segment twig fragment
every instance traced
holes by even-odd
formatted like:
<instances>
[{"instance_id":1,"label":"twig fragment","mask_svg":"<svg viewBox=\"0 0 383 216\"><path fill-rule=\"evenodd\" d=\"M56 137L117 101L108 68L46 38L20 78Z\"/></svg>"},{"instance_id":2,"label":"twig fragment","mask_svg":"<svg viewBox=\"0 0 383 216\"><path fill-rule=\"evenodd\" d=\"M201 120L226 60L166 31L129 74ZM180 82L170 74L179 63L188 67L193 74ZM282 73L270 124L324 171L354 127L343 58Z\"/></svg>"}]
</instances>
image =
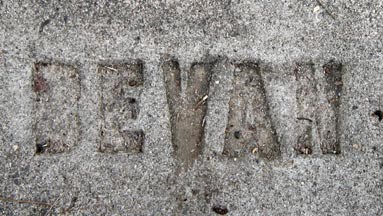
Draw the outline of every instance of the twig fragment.
<instances>
[{"instance_id":1,"label":"twig fragment","mask_svg":"<svg viewBox=\"0 0 383 216\"><path fill-rule=\"evenodd\" d=\"M334 15L326 8L328 7L325 7L323 3L322 4L321 0L316 0L316 1L320 6L321 7L325 10L326 13L330 15L331 18L335 20L336 19Z\"/></svg>"},{"instance_id":2,"label":"twig fragment","mask_svg":"<svg viewBox=\"0 0 383 216\"><path fill-rule=\"evenodd\" d=\"M54 205L49 203L36 201L26 200L18 200L10 198L2 197L0 197L0 201L5 202L15 203L24 204L28 204L44 206L53 207Z\"/></svg>"},{"instance_id":3,"label":"twig fragment","mask_svg":"<svg viewBox=\"0 0 383 216\"><path fill-rule=\"evenodd\" d=\"M313 122L313 120L308 118L302 117L297 117L297 120L305 120L311 122Z\"/></svg>"},{"instance_id":4,"label":"twig fragment","mask_svg":"<svg viewBox=\"0 0 383 216\"><path fill-rule=\"evenodd\" d=\"M103 66L106 68L113 71L117 71L117 69L107 66Z\"/></svg>"},{"instance_id":5,"label":"twig fragment","mask_svg":"<svg viewBox=\"0 0 383 216\"><path fill-rule=\"evenodd\" d=\"M59 196L50 207L46 213L45 216L48 216L52 210L52 209L56 204L60 198L60 196Z\"/></svg>"},{"instance_id":6,"label":"twig fragment","mask_svg":"<svg viewBox=\"0 0 383 216\"><path fill-rule=\"evenodd\" d=\"M208 98L208 95L205 95L196 105L194 108L194 110L196 110L204 103L205 103Z\"/></svg>"}]
</instances>

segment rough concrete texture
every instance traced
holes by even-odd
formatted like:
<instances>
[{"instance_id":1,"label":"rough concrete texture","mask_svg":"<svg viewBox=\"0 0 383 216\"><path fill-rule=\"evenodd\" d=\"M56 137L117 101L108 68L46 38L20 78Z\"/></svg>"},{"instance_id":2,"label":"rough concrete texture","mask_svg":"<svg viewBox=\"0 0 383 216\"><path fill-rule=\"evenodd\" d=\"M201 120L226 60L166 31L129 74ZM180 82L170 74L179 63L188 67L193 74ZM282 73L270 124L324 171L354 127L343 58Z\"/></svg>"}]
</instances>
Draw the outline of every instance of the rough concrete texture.
<instances>
[{"instance_id":1,"label":"rough concrete texture","mask_svg":"<svg viewBox=\"0 0 383 216\"><path fill-rule=\"evenodd\" d=\"M0 215L212 215L216 214L239 215L383 215L383 155L381 111L383 104L383 45L383 4L380 0L362 1L324 0L248 1L244 0L164 1L36 1L0 0ZM268 120L275 133L280 153L272 159L263 158L258 149L244 150L237 158L223 154L231 100L234 90L239 88L234 81L235 65L245 62L259 65L264 89L264 96L254 95L269 107L261 112L262 118ZM197 156L176 152L172 143L172 124L162 64L168 59L176 59L179 65L182 92L187 92L188 71L197 63L211 64L208 98L199 105L206 108L202 129L190 129L203 131L201 142L193 143L199 148ZM107 83L100 82L100 66L112 66L108 72L124 73L113 66L142 62L142 92L130 93L123 74ZM37 154L36 137L39 131L69 143L69 151L47 151ZM107 129L119 132L119 138L109 134L105 140L112 150L100 151L101 127L107 120L100 107L104 102L109 104ZM308 65L312 68L312 79L296 79L297 65ZM51 98L36 110L36 93L38 89L46 91ZM67 75L69 67L78 73L79 87ZM37 63L47 64L40 78L34 76ZM78 112L78 129L70 115L71 111ZM41 121L49 128L33 129ZM305 94L301 90L311 85L314 89ZM339 72L327 73L339 69L332 63L341 64ZM256 146L258 133L250 146ZM107 101L100 101L101 95L106 95ZM311 124L308 131L301 124ZM106 92L113 84L118 88ZM302 116L306 111L315 113ZM185 161L191 161L189 166L185 166ZM78 102L72 99L78 94ZM232 135L240 138L241 133ZM141 130L144 134L133 133ZM42 84L48 82L47 88Z\"/></svg>"}]
</instances>

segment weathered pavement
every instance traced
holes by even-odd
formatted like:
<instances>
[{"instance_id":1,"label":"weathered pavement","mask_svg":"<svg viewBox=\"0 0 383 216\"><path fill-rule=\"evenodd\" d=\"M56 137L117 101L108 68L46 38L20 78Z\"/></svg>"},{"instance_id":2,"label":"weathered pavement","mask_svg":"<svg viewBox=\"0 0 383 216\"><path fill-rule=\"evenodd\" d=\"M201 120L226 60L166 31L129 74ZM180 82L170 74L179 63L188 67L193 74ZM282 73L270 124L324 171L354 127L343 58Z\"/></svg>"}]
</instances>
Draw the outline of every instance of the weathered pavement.
<instances>
[{"instance_id":1,"label":"weathered pavement","mask_svg":"<svg viewBox=\"0 0 383 216\"><path fill-rule=\"evenodd\" d=\"M0 211L2 215L252 215L383 215L383 146L382 142L383 70L383 4L379 1L260 1L132 1L121 3L106 1L0 1Z\"/></svg>"}]
</instances>

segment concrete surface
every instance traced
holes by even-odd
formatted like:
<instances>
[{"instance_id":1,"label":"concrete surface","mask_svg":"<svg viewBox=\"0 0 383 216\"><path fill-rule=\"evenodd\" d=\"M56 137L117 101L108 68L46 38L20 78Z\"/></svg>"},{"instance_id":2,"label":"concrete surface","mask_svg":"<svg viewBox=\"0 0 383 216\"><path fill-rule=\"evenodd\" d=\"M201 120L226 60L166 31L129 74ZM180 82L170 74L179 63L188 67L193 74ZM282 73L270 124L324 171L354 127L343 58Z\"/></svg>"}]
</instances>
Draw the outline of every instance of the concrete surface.
<instances>
[{"instance_id":1,"label":"concrete surface","mask_svg":"<svg viewBox=\"0 0 383 216\"><path fill-rule=\"evenodd\" d=\"M320 0L304 1L295 0L277 1L216 0L194 1L84 1L36 1L0 0L0 214L5 215L212 215L216 214L239 215L383 215L383 147L382 122L372 113L383 108L383 45L383 3L377 0L365 1ZM261 74L270 117L280 148L280 156L271 160L259 157L254 150L240 157L228 157L223 154L233 76L233 64L252 61L267 69ZM200 153L190 166L185 166L175 155L172 142L170 114L161 64L168 58L178 59L182 80L187 79L186 73L194 63L207 62L213 64L204 128L203 140ZM340 154L323 154L320 145L324 137L312 132L312 154L296 152L297 134L297 84L293 68L298 64L309 63L313 65L315 75L318 79L316 101L327 103L322 67L331 60L341 63L343 70L341 104L336 117L339 121ZM143 131L145 137L140 150L111 152L99 150L102 119L100 112L100 95L102 91L98 72L100 66L134 62L142 60L144 81L138 100L139 110L137 119L131 119L123 125L124 130ZM78 114L78 143L69 138L70 148L61 152L37 151L36 130L36 116L49 113L60 119L59 102L45 102L44 111L36 112L36 96L33 73L38 62L54 66L63 65L75 68L79 76L80 90L78 101L72 101L69 90L57 91L54 95L65 107L62 117L68 116L68 105L78 106L72 111ZM46 131L58 133L61 120L55 121L48 118L45 123L55 129ZM49 74L47 79L69 87L74 85ZM50 106L56 107L51 112L43 112ZM67 139L66 134L55 134L60 138ZM318 131L318 127L314 124L313 131Z\"/></svg>"}]
</instances>

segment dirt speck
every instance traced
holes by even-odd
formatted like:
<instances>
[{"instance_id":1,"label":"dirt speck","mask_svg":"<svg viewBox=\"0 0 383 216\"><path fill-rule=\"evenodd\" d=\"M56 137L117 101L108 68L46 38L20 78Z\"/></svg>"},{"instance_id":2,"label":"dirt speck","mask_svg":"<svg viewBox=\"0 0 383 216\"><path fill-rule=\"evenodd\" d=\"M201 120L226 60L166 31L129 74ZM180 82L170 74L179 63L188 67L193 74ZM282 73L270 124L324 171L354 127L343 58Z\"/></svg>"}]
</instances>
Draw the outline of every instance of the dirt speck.
<instances>
[{"instance_id":1,"label":"dirt speck","mask_svg":"<svg viewBox=\"0 0 383 216\"><path fill-rule=\"evenodd\" d=\"M41 92L46 92L48 89L48 85L45 79L42 75L38 74L37 74L34 79L33 86L33 88L34 92L38 93Z\"/></svg>"},{"instance_id":2,"label":"dirt speck","mask_svg":"<svg viewBox=\"0 0 383 216\"><path fill-rule=\"evenodd\" d=\"M220 205L215 205L217 206L213 206L212 209L214 212L220 215L225 215L229 212L228 211L227 207Z\"/></svg>"},{"instance_id":3,"label":"dirt speck","mask_svg":"<svg viewBox=\"0 0 383 216\"><path fill-rule=\"evenodd\" d=\"M383 119L383 114L381 110L377 110L373 112L372 116L374 116L378 117L379 121L382 121Z\"/></svg>"}]
</instances>

